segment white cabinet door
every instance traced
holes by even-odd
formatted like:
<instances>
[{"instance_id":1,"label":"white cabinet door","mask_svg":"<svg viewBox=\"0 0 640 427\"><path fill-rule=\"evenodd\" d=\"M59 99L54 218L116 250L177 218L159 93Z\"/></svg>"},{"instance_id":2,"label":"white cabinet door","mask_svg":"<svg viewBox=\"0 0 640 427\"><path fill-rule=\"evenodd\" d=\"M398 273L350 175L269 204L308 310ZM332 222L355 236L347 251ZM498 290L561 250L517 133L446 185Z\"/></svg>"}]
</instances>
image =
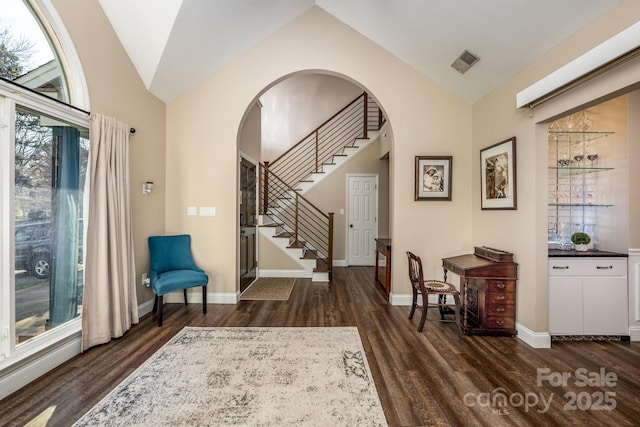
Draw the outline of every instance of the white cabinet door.
<instances>
[{"instance_id":1,"label":"white cabinet door","mask_svg":"<svg viewBox=\"0 0 640 427\"><path fill-rule=\"evenodd\" d=\"M628 334L628 314L627 291L627 281L626 277L589 278L585 277L582 281L583 291L584 321L584 330L586 334L603 335L624 335Z\"/></svg>"},{"instance_id":2,"label":"white cabinet door","mask_svg":"<svg viewBox=\"0 0 640 427\"><path fill-rule=\"evenodd\" d=\"M561 335L578 335L583 333L583 289L582 278L578 277L549 277L549 307L548 328L550 334Z\"/></svg>"}]
</instances>

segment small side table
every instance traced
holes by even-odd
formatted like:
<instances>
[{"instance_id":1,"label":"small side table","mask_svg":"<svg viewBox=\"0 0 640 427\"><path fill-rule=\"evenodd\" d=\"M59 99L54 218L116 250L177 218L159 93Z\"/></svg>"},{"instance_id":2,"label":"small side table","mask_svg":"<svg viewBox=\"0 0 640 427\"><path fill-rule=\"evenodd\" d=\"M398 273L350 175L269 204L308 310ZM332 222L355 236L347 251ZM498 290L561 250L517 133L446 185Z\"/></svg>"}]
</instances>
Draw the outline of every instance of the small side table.
<instances>
[{"instance_id":1,"label":"small side table","mask_svg":"<svg viewBox=\"0 0 640 427\"><path fill-rule=\"evenodd\" d=\"M375 239L376 243L376 252L375 275L375 282L382 286L386 293L387 298L389 299L391 278L391 239L382 238L378 239ZM385 258L385 265L380 265L379 254L383 254Z\"/></svg>"}]
</instances>

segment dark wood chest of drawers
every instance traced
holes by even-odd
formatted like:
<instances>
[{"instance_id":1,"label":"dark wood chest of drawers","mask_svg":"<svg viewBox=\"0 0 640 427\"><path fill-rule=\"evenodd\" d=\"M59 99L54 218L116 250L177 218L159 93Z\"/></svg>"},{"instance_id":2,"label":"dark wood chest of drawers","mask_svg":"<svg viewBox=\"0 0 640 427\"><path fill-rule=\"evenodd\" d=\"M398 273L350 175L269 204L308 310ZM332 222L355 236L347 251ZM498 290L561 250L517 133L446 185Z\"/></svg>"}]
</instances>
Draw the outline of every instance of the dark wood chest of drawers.
<instances>
[{"instance_id":1,"label":"dark wood chest of drawers","mask_svg":"<svg viewBox=\"0 0 640 427\"><path fill-rule=\"evenodd\" d=\"M462 255L443 259L443 267L446 281L448 272L454 273L460 277L460 286L462 310L462 328L464 333L470 335L516 335L515 323L516 309L516 298L517 264L512 261L512 254L492 248L480 247L472 254Z\"/></svg>"}]
</instances>

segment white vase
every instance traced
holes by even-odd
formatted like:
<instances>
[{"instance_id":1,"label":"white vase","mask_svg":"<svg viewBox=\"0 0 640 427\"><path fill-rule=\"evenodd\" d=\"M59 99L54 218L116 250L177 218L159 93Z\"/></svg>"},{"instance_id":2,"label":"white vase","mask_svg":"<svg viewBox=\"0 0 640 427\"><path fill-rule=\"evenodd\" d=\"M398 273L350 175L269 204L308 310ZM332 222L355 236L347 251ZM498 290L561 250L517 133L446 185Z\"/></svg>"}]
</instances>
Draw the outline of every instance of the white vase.
<instances>
[{"instance_id":1,"label":"white vase","mask_svg":"<svg viewBox=\"0 0 640 427\"><path fill-rule=\"evenodd\" d=\"M578 251L583 252L588 250L589 246L588 244L575 244L575 250Z\"/></svg>"}]
</instances>

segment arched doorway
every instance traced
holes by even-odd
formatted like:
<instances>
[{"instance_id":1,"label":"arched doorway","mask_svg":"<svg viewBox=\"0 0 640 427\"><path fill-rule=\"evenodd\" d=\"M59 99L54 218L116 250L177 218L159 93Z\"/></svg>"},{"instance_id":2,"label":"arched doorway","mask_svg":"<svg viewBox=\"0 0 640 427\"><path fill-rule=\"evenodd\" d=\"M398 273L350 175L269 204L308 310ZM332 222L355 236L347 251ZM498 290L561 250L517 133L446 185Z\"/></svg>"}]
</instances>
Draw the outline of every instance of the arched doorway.
<instances>
[{"instance_id":1,"label":"arched doorway","mask_svg":"<svg viewBox=\"0 0 640 427\"><path fill-rule=\"evenodd\" d=\"M344 76L325 72L299 72L287 76L275 82L259 94L245 113L239 134L238 143L239 158L249 157L258 162L271 162L326 122L352 100L363 94L363 87ZM361 156L359 161L349 161L348 166L340 166L343 170L340 178L335 176L318 186L309 190L309 197L313 203L334 214L335 243L333 247L333 266L348 266L349 235L348 220L347 173L356 174L369 173L380 178L377 189L379 200L377 204L378 212L375 216L377 236L389 237L389 146L392 139L390 126L386 123L383 136L375 134L375 146L368 147L367 155ZM275 253L277 248L258 238L258 274L298 274L291 262ZM241 258L240 277L241 282L244 262ZM240 243L240 258L245 250L244 245ZM377 105L375 99L369 94L370 103ZM244 222L239 217L239 225Z\"/></svg>"}]
</instances>

